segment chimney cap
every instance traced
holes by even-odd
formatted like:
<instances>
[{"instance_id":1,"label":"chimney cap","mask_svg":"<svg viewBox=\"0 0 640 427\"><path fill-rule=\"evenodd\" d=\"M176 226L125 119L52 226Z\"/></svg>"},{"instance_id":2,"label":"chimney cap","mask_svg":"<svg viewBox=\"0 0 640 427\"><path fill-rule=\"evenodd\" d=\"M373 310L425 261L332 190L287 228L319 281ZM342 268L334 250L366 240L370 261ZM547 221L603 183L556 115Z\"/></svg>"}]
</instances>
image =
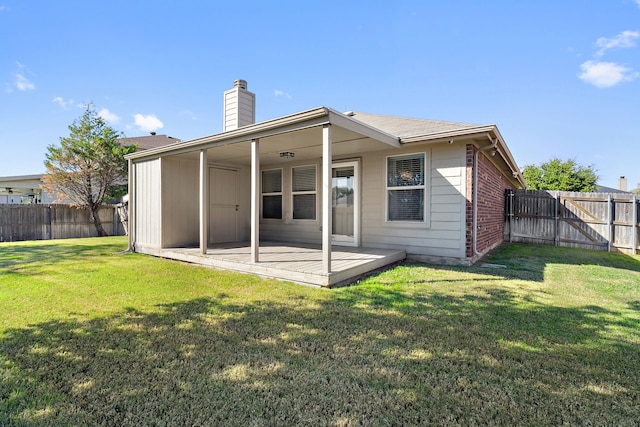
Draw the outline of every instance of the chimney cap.
<instances>
[{"instance_id":1,"label":"chimney cap","mask_svg":"<svg viewBox=\"0 0 640 427\"><path fill-rule=\"evenodd\" d=\"M238 87L246 90L248 86L247 81L242 79L238 79L234 80L234 87Z\"/></svg>"}]
</instances>

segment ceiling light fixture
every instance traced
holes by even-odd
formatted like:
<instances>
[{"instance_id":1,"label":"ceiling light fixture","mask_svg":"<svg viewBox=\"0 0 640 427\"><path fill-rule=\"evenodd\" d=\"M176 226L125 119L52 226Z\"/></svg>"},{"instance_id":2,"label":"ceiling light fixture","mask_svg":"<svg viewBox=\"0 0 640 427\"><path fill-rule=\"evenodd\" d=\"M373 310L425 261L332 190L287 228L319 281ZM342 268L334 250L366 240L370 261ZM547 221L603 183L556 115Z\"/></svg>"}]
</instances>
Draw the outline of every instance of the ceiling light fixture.
<instances>
[{"instance_id":1,"label":"ceiling light fixture","mask_svg":"<svg viewBox=\"0 0 640 427\"><path fill-rule=\"evenodd\" d=\"M294 152L284 151L285 152L280 152L279 154L281 158L291 158L295 157L295 153Z\"/></svg>"}]
</instances>

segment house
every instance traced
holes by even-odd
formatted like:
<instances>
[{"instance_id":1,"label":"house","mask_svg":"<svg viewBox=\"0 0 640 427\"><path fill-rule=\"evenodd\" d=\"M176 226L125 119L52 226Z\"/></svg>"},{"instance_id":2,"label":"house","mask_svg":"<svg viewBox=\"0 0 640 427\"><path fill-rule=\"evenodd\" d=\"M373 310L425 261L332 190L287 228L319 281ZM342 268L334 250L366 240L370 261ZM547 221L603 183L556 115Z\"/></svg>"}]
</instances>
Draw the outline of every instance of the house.
<instances>
[{"instance_id":1,"label":"house","mask_svg":"<svg viewBox=\"0 0 640 427\"><path fill-rule=\"evenodd\" d=\"M470 265L503 241L503 213L505 189L525 188L524 179L496 125L479 125L388 116L356 112L341 113L325 106L254 124L256 95L248 91L246 81L239 80L224 95L224 130L220 133L128 155L129 166L130 212L129 249L141 253L323 286L348 282L362 274L405 258Z\"/></svg>"},{"instance_id":2,"label":"house","mask_svg":"<svg viewBox=\"0 0 640 427\"><path fill-rule=\"evenodd\" d=\"M42 190L41 186L44 182L43 180L44 174L35 174L31 175L27 175L0 177L0 204L50 204L56 202L57 196ZM163 146L175 143L181 140L167 135L157 135L154 131L148 136L121 138L119 140L123 146L136 145L139 151Z\"/></svg>"},{"instance_id":3,"label":"house","mask_svg":"<svg viewBox=\"0 0 640 427\"><path fill-rule=\"evenodd\" d=\"M45 204L52 203L57 197L44 191L40 188L44 174L35 174L33 175L27 175L0 177L0 204L32 204L43 203Z\"/></svg>"}]
</instances>

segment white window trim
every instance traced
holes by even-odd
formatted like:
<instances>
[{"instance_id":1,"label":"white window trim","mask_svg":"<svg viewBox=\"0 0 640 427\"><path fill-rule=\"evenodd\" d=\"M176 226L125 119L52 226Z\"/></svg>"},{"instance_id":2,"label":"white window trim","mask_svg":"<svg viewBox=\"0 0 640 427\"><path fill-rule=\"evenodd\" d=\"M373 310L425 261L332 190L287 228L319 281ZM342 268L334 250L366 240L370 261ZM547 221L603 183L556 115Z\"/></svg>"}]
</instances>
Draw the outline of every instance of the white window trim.
<instances>
[{"instance_id":1,"label":"white window trim","mask_svg":"<svg viewBox=\"0 0 640 427\"><path fill-rule=\"evenodd\" d=\"M332 234L332 244L343 246L360 247L361 243L361 235L360 231L361 227L361 187L360 183L361 179L360 170L361 169L360 162L360 158L354 159L337 160L332 163L332 168L348 167L351 166L354 168L354 173L355 177L354 182L354 234L352 240L341 240Z\"/></svg>"},{"instance_id":2,"label":"white window trim","mask_svg":"<svg viewBox=\"0 0 640 427\"><path fill-rule=\"evenodd\" d=\"M317 222L319 217L318 210L318 168L317 164L303 164L299 165L291 166L289 175L290 177L289 190L290 188L290 205L291 207L290 212L291 220L294 222ZM307 194L311 194L315 195L315 219L299 219L294 218L294 202L293 200L295 195L304 195ZM294 191L293 188L294 185L293 170L297 168L303 168L306 167L314 167L315 185L315 191Z\"/></svg>"},{"instance_id":3,"label":"white window trim","mask_svg":"<svg viewBox=\"0 0 640 427\"><path fill-rule=\"evenodd\" d=\"M424 151L420 151L389 155L384 158L384 172L383 176L384 184L384 207L384 220L386 224L400 227L419 228L429 227L430 219L429 213L430 211L430 191L427 190L430 188L430 177L431 173L429 152ZM424 184L419 186L388 187L388 159L393 158L421 154L424 156ZM409 190L411 189L423 189L424 193L423 206L423 220L419 221L409 220L389 220L388 216L389 214L389 199L388 195L390 190Z\"/></svg>"},{"instance_id":4,"label":"white window trim","mask_svg":"<svg viewBox=\"0 0 640 427\"><path fill-rule=\"evenodd\" d=\"M260 219L266 221L283 221L285 212L283 204L284 202L284 172L283 168L272 168L268 169L262 169L260 172L260 189L261 193L260 202ZM264 196L277 196L277 195L281 196L281 218L264 218L263 213L263 206ZM281 191L279 192L270 192L268 193L262 192L262 176L263 172L273 171L278 170L280 171Z\"/></svg>"}]
</instances>

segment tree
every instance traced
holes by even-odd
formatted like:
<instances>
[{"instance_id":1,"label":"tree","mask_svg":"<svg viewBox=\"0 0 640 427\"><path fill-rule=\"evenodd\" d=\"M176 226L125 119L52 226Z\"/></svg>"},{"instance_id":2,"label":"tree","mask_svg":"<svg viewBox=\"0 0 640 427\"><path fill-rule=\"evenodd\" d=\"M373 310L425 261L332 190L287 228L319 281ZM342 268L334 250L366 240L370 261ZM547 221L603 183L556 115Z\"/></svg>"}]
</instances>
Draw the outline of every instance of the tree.
<instances>
[{"instance_id":1,"label":"tree","mask_svg":"<svg viewBox=\"0 0 640 427\"><path fill-rule=\"evenodd\" d=\"M599 178L593 166L586 167L578 164L575 160L571 159L564 161L557 158L553 158L547 162L543 163L539 166L531 165L526 166L523 171L523 175L527 183L527 188L533 190L552 190L563 191L592 192L596 190L597 186L597 182Z\"/></svg>"},{"instance_id":2,"label":"tree","mask_svg":"<svg viewBox=\"0 0 640 427\"><path fill-rule=\"evenodd\" d=\"M101 224L98 215L99 208L103 203L105 196L114 188L126 182L127 176L127 163L123 156L135 151L135 146L122 147L118 141L122 134L110 127L96 112L91 102L81 117L75 120L69 127L70 132L69 136L60 138L60 146L48 145L44 163L48 172L44 177L43 189L58 196L58 201L64 200L71 201L73 206L88 208L99 237L107 234Z\"/></svg>"}]
</instances>

